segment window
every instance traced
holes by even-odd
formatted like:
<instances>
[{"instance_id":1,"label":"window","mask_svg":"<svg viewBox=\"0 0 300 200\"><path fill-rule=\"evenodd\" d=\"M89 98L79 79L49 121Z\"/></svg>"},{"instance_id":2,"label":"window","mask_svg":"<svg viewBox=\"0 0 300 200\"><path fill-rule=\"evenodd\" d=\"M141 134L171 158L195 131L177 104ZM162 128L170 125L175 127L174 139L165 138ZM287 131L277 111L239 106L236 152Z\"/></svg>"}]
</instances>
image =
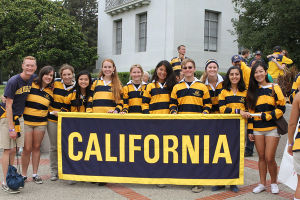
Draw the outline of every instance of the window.
<instances>
[{"instance_id":1,"label":"window","mask_svg":"<svg viewBox=\"0 0 300 200\"><path fill-rule=\"evenodd\" d=\"M115 54L121 54L122 44L122 20L118 20L114 22L115 34Z\"/></svg>"},{"instance_id":2,"label":"window","mask_svg":"<svg viewBox=\"0 0 300 200\"><path fill-rule=\"evenodd\" d=\"M217 51L218 27L218 15L220 15L216 12L209 11L205 11L205 17L204 36L204 50L207 51Z\"/></svg>"},{"instance_id":3,"label":"window","mask_svg":"<svg viewBox=\"0 0 300 200\"><path fill-rule=\"evenodd\" d=\"M143 13L143 14L138 15L138 51L140 52L144 52L146 51L147 41L147 13Z\"/></svg>"}]
</instances>

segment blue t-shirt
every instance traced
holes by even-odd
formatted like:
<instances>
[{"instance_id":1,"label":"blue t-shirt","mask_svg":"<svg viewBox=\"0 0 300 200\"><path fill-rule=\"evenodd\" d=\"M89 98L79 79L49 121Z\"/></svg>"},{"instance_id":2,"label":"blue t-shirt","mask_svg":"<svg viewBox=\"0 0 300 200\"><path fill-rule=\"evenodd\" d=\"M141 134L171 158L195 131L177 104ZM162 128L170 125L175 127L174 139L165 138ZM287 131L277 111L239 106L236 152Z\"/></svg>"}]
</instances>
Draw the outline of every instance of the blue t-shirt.
<instances>
[{"instance_id":1,"label":"blue t-shirt","mask_svg":"<svg viewBox=\"0 0 300 200\"><path fill-rule=\"evenodd\" d=\"M13 99L13 103L12 108L14 117L16 115L20 116L23 114L25 106L25 102L28 94L29 94L31 87L33 81L36 76L37 75L32 75L30 79L26 81L21 78L20 74L17 74L9 79L5 88L4 95L6 98L10 98Z\"/></svg>"}]
</instances>

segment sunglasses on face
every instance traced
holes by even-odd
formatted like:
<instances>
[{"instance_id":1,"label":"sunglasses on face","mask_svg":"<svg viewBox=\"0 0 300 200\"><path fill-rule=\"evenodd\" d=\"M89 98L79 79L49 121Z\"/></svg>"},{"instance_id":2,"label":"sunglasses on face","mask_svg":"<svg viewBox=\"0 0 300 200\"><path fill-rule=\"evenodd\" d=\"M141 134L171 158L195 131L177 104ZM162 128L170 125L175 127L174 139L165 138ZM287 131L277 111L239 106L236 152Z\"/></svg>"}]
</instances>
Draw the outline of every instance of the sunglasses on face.
<instances>
[{"instance_id":1,"label":"sunglasses on face","mask_svg":"<svg viewBox=\"0 0 300 200\"><path fill-rule=\"evenodd\" d=\"M185 70L188 69L193 69L193 67L191 66L187 66L189 67L183 67L181 68Z\"/></svg>"}]
</instances>

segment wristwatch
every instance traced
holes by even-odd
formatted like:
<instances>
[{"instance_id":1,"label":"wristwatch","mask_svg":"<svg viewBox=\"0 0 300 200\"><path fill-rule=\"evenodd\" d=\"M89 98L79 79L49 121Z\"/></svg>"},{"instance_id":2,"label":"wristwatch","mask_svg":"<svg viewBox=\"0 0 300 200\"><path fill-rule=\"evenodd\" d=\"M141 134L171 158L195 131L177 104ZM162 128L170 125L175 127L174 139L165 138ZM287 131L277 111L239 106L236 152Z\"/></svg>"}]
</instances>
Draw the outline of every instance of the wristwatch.
<instances>
[{"instance_id":1,"label":"wristwatch","mask_svg":"<svg viewBox=\"0 0 300 200\"><path fill-rule=\"evenodd\" d=\"M15 132L15 131L14 127L13 129L9 129L9 132Z\"/></svg>"}]
</instances>

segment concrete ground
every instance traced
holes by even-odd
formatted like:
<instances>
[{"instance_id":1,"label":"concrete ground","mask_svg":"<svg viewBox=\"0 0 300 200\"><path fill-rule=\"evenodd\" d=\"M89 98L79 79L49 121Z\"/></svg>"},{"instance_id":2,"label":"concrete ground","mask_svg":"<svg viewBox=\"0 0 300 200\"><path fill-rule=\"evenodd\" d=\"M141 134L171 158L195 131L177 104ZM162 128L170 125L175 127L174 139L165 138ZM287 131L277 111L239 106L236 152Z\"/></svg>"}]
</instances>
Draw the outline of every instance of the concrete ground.
<instances>
[{"instance_id":1,"label":"concrete ground","mask_svg":"<svg viewBox=\"0 0 300 200\"><path fill-rule=\"evenodd\" d=\"M280 193L276 195L271 194L269 186L266 191L259 194L252 193L252 189L259 183L259 177L257 164L258 158L255 152L253 157L245 158L245 184L239 187L241 191L237 193L230 192L228 187L224 190L216 192L212 192L210 186L205 186L205 190L200 193L192 193L189 186L185 186L169 185L164 188L159 188L154 185L124 184L117 184L111 183L101 187L95 184L80 182L74 185L69 185L66 181L60 180L54 182L49 180L50 175L49 166L48 153L42 153L39 170L39 174L43 177L44 183L39 185L34 183L30 177L26 183L20 194L10 194L0 191L0 200L17 200L26 199L58 200L62 199L66 200L70 199L111 199L115 200L128 199L137 199L141 200L152 199L156 200L165 199L179 200L198 199L229 199L233 200L238 199L249 199L262 200L275 199L273 200L293 199L293 195L294 191L282 184L279 184ZM276 155L277 164L280 165L283 152L286 142L287 137L285 134L281 139ZM289 118L290 106L287 106L287 111L285 116L288 121ZM29 178L31 175L32 169L30 164L28 172ZM3 180L1 167L1 174L0 179ZM270 183L268 182L268 187Z\"/></svg>"}]
</instances>

